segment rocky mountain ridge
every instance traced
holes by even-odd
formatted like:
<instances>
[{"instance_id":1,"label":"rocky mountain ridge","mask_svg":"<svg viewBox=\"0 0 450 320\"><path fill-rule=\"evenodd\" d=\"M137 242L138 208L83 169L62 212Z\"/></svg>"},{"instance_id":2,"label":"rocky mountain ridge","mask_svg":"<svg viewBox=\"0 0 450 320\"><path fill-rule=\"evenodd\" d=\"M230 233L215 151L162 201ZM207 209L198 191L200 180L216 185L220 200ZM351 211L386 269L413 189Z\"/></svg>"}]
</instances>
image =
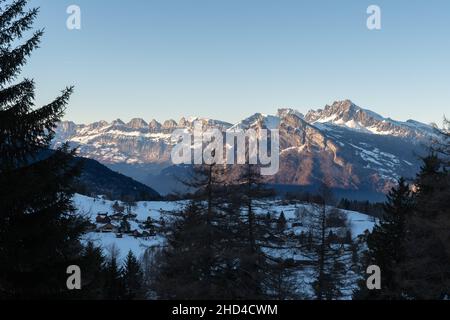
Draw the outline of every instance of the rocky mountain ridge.
<instances>
[{"instance_id":1,"label":"rocky mountain ridge","mask_svg":"<svg viewBox=\"0 0 450 320\"><path fill-rule=\"evenodd\" d=\"M349 100L335 102L321 109L309 111L305 114L293 109L279 109L275 115L266 115L257 113L235 124L231 124L224 121L193 117L176 120L167 120L161 123L155 120L148 121L138 118L133 119L126 123L119 119L111 122L101 121L86 125L78 125L72 122L62 122L56 130L55 145L68 141L79 149L80 156L94 159L122 173L133 177L159 191L155 182L160 171L171 166L170 153L172 148L171 133L178 128L192 128L194 121L201 121L205 127L218 127L221 131L252 128L257 131L261 129L278 129L280 133L280 171L267 179L269 183L304 186L315 185L325 181L335 187L352 190L367 189L385 193L399 176L413 177L418 168L418 156L424 152L424 148L430 140L436 138L436 130L431 126L412 120L403 122L385 118L374 112L360 107ZM168 171L163 173L167 177Z\"/></svg>"}]
</instances>

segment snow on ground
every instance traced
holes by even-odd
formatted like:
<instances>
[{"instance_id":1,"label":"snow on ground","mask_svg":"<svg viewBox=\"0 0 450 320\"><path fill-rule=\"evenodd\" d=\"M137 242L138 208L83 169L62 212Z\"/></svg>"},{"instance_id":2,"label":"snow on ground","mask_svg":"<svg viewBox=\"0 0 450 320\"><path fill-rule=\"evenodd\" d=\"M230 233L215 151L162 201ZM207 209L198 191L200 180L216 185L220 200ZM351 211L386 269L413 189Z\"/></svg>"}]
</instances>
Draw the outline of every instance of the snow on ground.
<instances>
[{"instance_id":1,"label":"snow on ground","mask_svg":"<svg viewBox=\"0 0 450 320\"><path fill-rule=\"evenodd\" d=\"M118 250L118 258L123 261L130 250L135 256L140 257L144 253L147 248L155 246L160 246L163 242L163 238L154 237L149 240L146 239L136 238L132 236L124 236L119 240L114 233L100 233L92 232L88 233L84 239L86 242L91 241L98 245L102 247L104 254L110 254L114 246L114 250Z\"/></svg>"},{"instance_id":2,"label":"snow on ground","mask_svg":"<svg viewBox=\"0 0 450 320\"><path fill-rule=\"evenodd\" d=\"M135 256L139 257L144 253L147 248L162 245L165 239L157 235L141 237L136 237L130 234L121 234L122 238L117 237L118 232L99 232L96 230L85 234L84 241L92 241L97 245L101 246L105 254L110 253L112 246L119 250L119 258L123 259L128 253L131 250ZM185 202L148 201L150 202L137 202L135 207L132 208L132 212L138 216L134 219L128 221L132 230L136 230L141 233L144 231L140 225L149 217L156 221L160 221L161 218L165 216L165 212L180 209L184 206ZM106 213L110 216L114 213L112 207L116 201L106 200L100 197L93 198L77 194L73 197L73 201L78 213L89 218L91 222L96 224L97 229L106 223L96 223L97 214ZM120 222L112 222L116 226L120 225ZM120 201L119 204L123 205Z\"/></svg>"},{"instance_id":3,"label":"snow on ground","mask_svg":"<svg viewBox=\"0 0 450 320\"><path fill-rule=\"evenodd\" d=\"M137 220L146 220L149 216L153 219L159 220L164 213L164 212L182 208L187 203L183 201L146 201L142 202L137 202L132 211L137 215ZM98 213L107 213L112 214L112 205L116 202L114 201L106 200L100 197L94 198L76 194L73 199L74 204L80 214L84 214L94 219Z\"/></svg>"},{"instance_id":4,"label":"snow on ground","mask_svg":"<svg viewBox=\"0 0 450 320\"><path fill-rule=\"evenodd\" d=\"M117 230L110 232L100 232L101 227L106 223L96 223L97 214L106 213L110 216L114 213L112 207L115 201L106 200L100 197L93 198L77 194L73 197L73 201L78 213L89 218L92 223L96 225L96 229L85 235L84 240L91 241L101 246L106 254L110 251L113 244L120 251L119 255L122 259L131 250L137 257L141 256L147 248L162 245L165 239L158 235L143 235L135 236L132 234L120 234L121 238L117 236L118 234ZM141 234L145 231L142 225L150 216L153 221L160 221L162 218L168 220L167 212L175 210L180 210L188 203L185 201L146 201L144 202L137 202L135 207L132 208L132 213L136 214L136 218L128 220L132 231L136 230ZM300 213L315 210L311 204L301 203L287 203L278 200L274 200L269 208L259 211L260 214L266 214L268 211L277 216L283 212L292 231L296 234L301 233L301 227L292 227L292 224L296 222ZM353 237L363 234L367 230L371 230L376 222L373 218L358 212L341 210L346 214L351 227ZM113 221L112 224L117 227L120 225L120 221ZM119 204L123 205L120 201Z\"/></svg>"},{"instance_id":5,"label":"snow on ground","mask_svg":"<svg viewBox=\"0 0 450 320\"><path fill-rule=\"evenodd\" d=\"M359 235L363 234L367 230L372 231L373 228L376 222L376 219L367 215L358 212L350 211L343 211L347 214L347 218L351 227L353 237Z\"/></svg>"}]
</instances>

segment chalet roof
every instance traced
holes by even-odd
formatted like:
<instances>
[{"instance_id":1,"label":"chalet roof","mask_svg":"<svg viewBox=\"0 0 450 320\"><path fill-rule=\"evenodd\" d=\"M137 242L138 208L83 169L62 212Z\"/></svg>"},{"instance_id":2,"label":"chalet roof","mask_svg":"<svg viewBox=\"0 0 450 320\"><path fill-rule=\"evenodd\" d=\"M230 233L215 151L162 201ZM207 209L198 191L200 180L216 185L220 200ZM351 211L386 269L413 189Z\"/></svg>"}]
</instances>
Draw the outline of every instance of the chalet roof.
<instances>
[{"instance_id":1,"label":"chalet roof","mask_svg":"<svg viewBox=\"0 0 450 320\"><path fill-rule=\"evenodd\" d=\"M110 223L107 223L101 227L102 229L107 228L114 228L117 226L114 226L114 225Z\"/></svg>"}]
</instances>

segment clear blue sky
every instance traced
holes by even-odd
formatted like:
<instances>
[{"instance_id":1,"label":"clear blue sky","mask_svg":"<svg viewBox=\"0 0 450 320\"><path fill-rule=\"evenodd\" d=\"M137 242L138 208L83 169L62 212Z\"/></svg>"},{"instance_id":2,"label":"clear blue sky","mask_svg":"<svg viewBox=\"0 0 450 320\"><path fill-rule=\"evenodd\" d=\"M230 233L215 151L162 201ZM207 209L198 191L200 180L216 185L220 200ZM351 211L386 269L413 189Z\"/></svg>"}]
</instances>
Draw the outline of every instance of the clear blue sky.
<instances>
[{"instance_id":1,"label":"clear blue sky","mask_svg":"<svg viewBox=\"0 0 450 320\"><path fill-rule=\"evenodd\" d=\"M42 9L36 26L45 27L46 33L40 49L35 52L24 70L24 75L32 77L37 81L37 102L42 103L51 99L66 85L76 85L76 91L68 108L66 118L80 123L121 118L126 121L133 117L162 120L169 118L178 119L182 116L197 115L234 122L255 112L274 113L278 107L293 107L303 112L320 107L335 100L349 98L359 105L395 119L404 120L411 118L425 122L440 122L444 113L450 116L450 1L446 0L340 0L290 0L127 0L31 0ZM369 4L378 4L382 11L382 31L369 31L366 27L366 10ZM69 31L66 27L66 7L71 4L80 5L82 12L82 30Z\"/></svg>"}]
</instances>

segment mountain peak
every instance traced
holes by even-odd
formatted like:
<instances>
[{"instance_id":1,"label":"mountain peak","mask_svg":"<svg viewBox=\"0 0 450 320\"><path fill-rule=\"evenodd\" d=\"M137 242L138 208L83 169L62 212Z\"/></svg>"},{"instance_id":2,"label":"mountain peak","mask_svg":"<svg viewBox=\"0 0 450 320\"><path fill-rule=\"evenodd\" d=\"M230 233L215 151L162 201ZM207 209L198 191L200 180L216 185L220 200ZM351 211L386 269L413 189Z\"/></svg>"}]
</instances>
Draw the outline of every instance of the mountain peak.
<instances>
[{"instance_id":1,"label":"mountain peak","mask_svg":"<svg viewBox=\"0 0 450 320\"><path fill-rule=\"evenodd\" d=\"M346 118L347 121L354 117L357 113L362 111L362 109L351 101L352 100L347 99L347 100L338 101L334 101L331 105L326 105L323 109L319 109L315 111L312 110L308 112L309 117L320 116L322 119L325 114L330 119L333 115L337 116L334 118Z\"/></svg>"},{"instance_id":2,"label":"mountain peak","mask_svg":"<svg viewBox=\"0 0 450 320\"><path fill-rule=\"evenodd\" d=\"M235 124L228 129L231 130L246 130L250 128L254 129L259 127L260 128L268 129L270 130L277 129L280 123L280 117L278 116L268 115L260 113L256 113L251 116Z\"/></svg>"},{"instance_id":3,"label":"mountain peak","mask_svg":"<svg viewBox=\"0 0 450 320\"><path fill-rule=\"evenodd\" d=\"M324 109L310 110L307 114L305 118L308 122L315 123L333 123L339 125L352 121L357 122L366 122L370 119L376 121L380 121L389 120L384 118L378 114L369 110L364 109L358 106L350 100L348 98L347 100L337 101L333 102L333 104L324 106Z\"/></svg>"},{"instance_id":4,"label":"mountain peak","mask_svg":"<svg viewBox=\"0 0 450 320\"><path fill-rule=\"evenodd\" d=\"M178 125L176 121L172 119L168 120L166 120L163 124L163 128L166 129L171 129L177 127Z\"/></svg>"},{"instance_id":5,"label":"mountain peak","mask_svg":"<svg viewBox=\"0 0 450 320\"><path fill-rule=\"evenodd\" d=\"M141 118L132 118L127 124L127 126L132 128L135 129L139 129L148 127L148 124Z\"/></svg>"},{"instance_id":6,"label":"mountain peak","mask_svg":"<svg viewBox=\"0 0 450 320\"><path fill-rule=\"evenodd\" d=\"M345 110L354 109L361 109L353 103L350 99L344 99L346 100L342 100L334 101L331 107L337 108Z\"/></svg>"},{"instance_id":7,"label":"mountain peak","mask_svg":"<svg viewBox=\"0 0 450 320\"><path fill-rule=\"evenodd\" d=\"M115 125L125 125L125 124L121 119L117 119L115 120L110 124Z\"/></svg>"},{"instance_id":8,"label":"mountain peak","mask_svg":"<svg viewBox=\"0 0 450 320\"><path fill-rule=\"evenodd\" d=\"M304 115L298 111L292 108L279 108L277 112L278 117L283 118L289 115L294 115L300 118L300 119L304 119Z\"/></svg>"},{"instance_id":9,"label":"mountain peak","mask_svg":"<svg viewBox=\"0 0 450 320\"><path fill-rule=\"evenodd\" d=\"M108 122L104 120L101 120L93 123L87 126L91 129L95 129L104 127L110 124Z\"/></svg>"},{"instance_id":10,"label":"mountain peak","mask_svg":"<svg viewBox=\"0 0 450 320\"><path fill-rule=\"evenodd\" d=\"M149 124L149 126L154 127L160 125L160 124L156 119L152 119Z\"/></svg>"},{"instance_id":11,"label":"mountain peak","mask_svg":"<svg viewBox=\"0 0 450 320\"><path fill-rule=\"evenodd\" d=\"M344 100L338 101L334 101L332 105L330 107L329 105L325 106L325 110L330 110L334 113L338 114L342 114L349 113L354 114L362 110L361 108L348 99Z\"/></svg>"},{"instance_id":12,"label":"mountain peak","mask_svg":"<svg viewBox=\"0 0 450 320\"><path fill-rule=\"evenodd\" d=\"M396 121L382 116L370 110L359 107L350 100L335 101L332 105L326 105L324 109L312 110L306 115L305 120L318 127L329 130L337 126L372 134L383 135L392 135L404 137L413 137L420 138L430 135L430 127L424 124L418 125L418 123Z\"/></svg>"}]
</instances>

